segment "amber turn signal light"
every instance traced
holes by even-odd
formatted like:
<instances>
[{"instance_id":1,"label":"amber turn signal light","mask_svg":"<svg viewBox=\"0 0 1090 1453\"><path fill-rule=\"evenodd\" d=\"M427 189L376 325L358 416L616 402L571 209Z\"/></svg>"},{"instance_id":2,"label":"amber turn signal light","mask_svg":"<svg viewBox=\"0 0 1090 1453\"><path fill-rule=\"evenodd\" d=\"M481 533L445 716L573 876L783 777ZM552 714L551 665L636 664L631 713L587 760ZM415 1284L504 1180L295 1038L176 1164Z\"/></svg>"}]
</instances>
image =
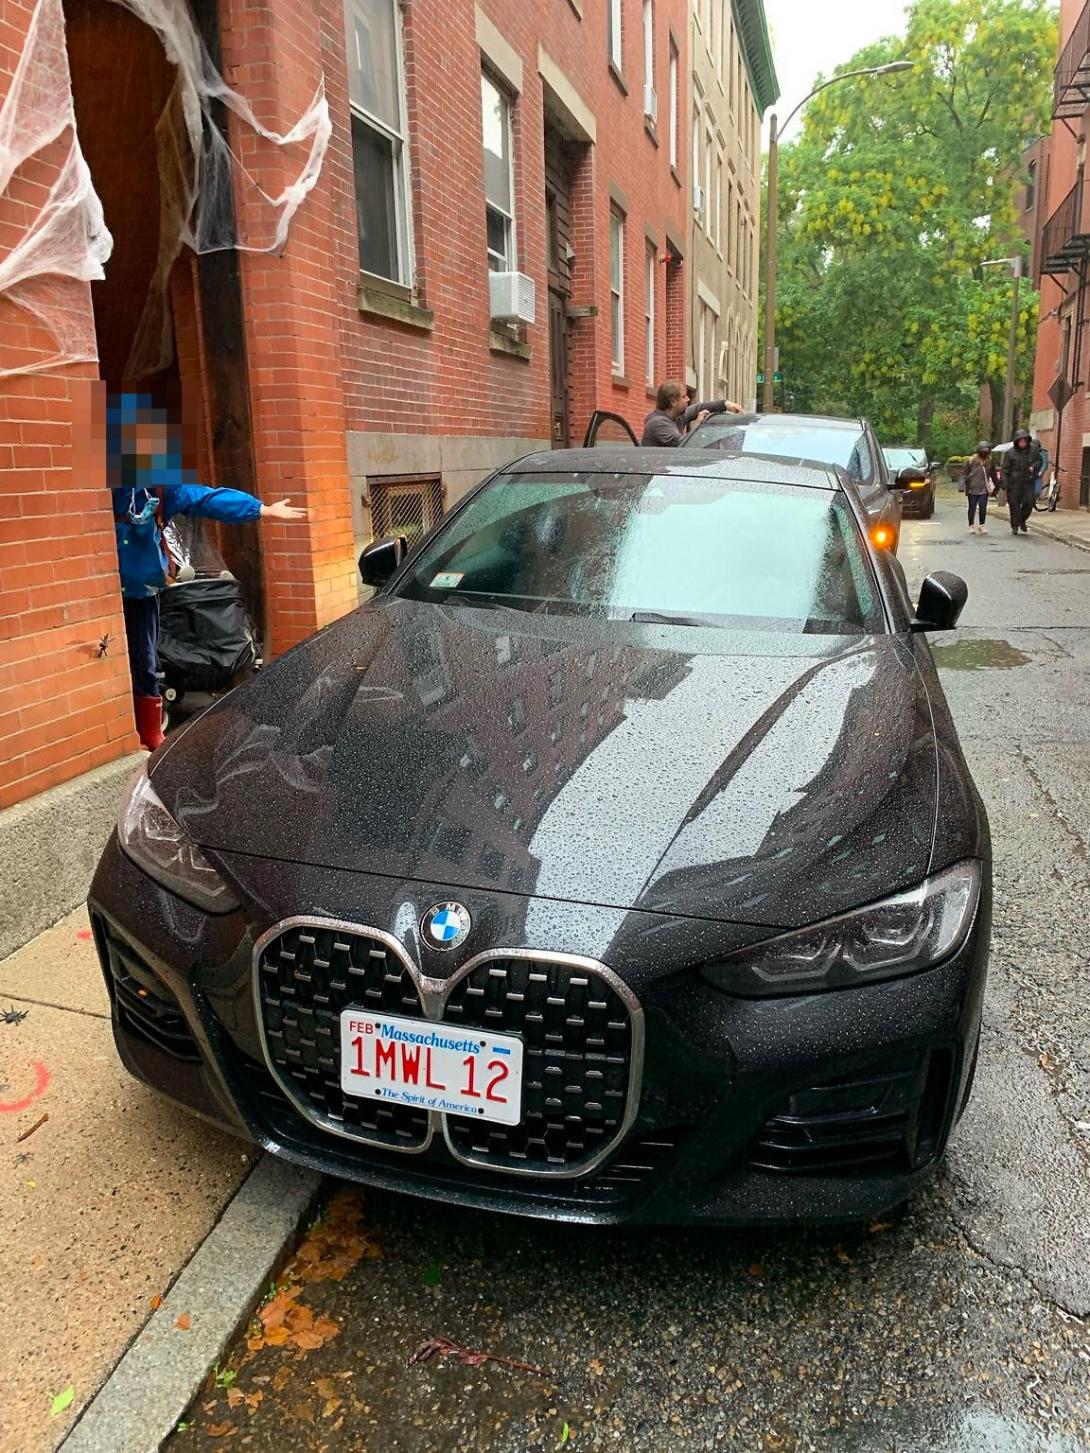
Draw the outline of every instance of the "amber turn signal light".
<instances>
[{"instance_id":1,"label":"amber turn signal light","mask_svg":"<svg viewBox=\"0 0 1090 1453\"><path fill-rule=\"evenodd\" d=\"M883 549L890 549L894 542L894 533L890 527L883 525L878 525L871 531L871 541L876 548Z\"/></svg>"}]
</instances>

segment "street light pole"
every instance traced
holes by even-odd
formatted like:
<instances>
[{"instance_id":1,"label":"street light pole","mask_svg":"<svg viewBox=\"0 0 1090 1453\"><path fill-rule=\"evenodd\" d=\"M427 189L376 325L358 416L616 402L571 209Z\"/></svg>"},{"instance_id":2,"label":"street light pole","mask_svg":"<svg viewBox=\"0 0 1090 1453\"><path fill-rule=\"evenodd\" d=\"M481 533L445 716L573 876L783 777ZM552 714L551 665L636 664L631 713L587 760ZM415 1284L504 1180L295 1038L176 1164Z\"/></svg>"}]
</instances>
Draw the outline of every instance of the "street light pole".
<instances>
[{"instance_id":1,"label":"street light pole","mask_svg":"<svg viewBox=\"0 0 1090 1453\"><path fill-rule=\"evenodd\" d=\"M1007 368L1004 397L1003 434L1004 443L1011 438L1013 426L1013 403L1020 306L1020 282L1022 274L1022 258L1019 256L1013 260L1013 292Z\"/></svg>"},{"instance_id":2,"label":"street light pole","mask_svg":"<svg viewBox=\"0 0 1090 1453\"><path fill-rule=\"evenodd\" d=\"M989 260L982 263L980 267L1009 266L1013 274L1012 301L1006 376L1005 380L1002 425L1002 442L1009 442L1013 428L1013 406L1020 311L1020 284L1023 271L1023 259L1020 254L1013 257Z\"/></svg>"},{"instance_id":3,"label":"street light pole","mask_svg":"<svg viewBox=\"0 0 1090 1453\"><path fill-rule=\"evenodd\" d=\"M912 69L913 62L898 61L879 66L859 69L835 76L816 87L795 106L781 128L774 113L770 118L767 188L765 336L762 409L769 413L774 405L775 339L775 316L778 275L778 238L777 215L778 193L778 140L798 112L812 99L827 87L853 78L882 75Z\"/></svg>"}]
</instances>

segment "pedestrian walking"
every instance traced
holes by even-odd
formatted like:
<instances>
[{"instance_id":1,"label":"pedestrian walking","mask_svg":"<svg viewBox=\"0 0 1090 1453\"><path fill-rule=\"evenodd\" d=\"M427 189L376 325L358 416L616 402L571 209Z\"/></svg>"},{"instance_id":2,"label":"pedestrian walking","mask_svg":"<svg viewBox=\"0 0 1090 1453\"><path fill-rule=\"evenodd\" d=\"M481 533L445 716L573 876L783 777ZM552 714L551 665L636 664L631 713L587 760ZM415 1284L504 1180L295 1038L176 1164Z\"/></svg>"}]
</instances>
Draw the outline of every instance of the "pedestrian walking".
<instances>
[{"instance_id":1,"label":"pedestrian walking","mask_svg":"<svg viewBox=\"0 0 1090 1453\"><path fill-rule=\"evenodd\" d=\"M986 521L988 500L996 492L997 478L995 467L991 460L991 448L987 441L980 441L974 454L968 462L963 477L963 486L968 500L968 527L970 533L987 534Z\"/></svg>"},{"instance_id":2,"label":"pedestrian walking","mask_svg":"<svg viewBox=\"0 0 1090 1453\"><path fill-rule=\"evenodd\" d=\"M675 447L680 444L686 430L701 423L712 413L743 413L741 405L728 400L688 403L686 388L677 381L666 381L659 386L656 397L656 407L645 419L641 444L646 447Z\"/></svg>"},{"instance_id":3,"label":"pedestrian walking","mask_svg":"<svg viewBox=\"0 0 1090 1453\"><path fill-rule=\"evenodd\" d=\"M1027 522L1033 510L1036 481L1041 471L1042 463L1041 446L1032 438L1028 429L1022 427L1015 431L1012 447L1006 454L1003 467L1003 485L1006 490L1012 534L1028 534Z\"/></svg>"},{"instance_id":4,"label":"pedestrian walking","mask_svg":"<svg viewBox=\"0 0 1090 1453\"><path fill-rule=\"evenodd\" d=\"M236 524L250 520L298 521L306 517L307 510L293 507L287 499L267 505L252 495L232 489L206 487L186 480L165 411L156 407L147 395L121 394L109 402L107 410L107 454L136 722L141 744L151 752L163 743L161 692L158 679L159 597L174 572L162 530L176 515L191 514Z\"/></svg>"}]
</instances>

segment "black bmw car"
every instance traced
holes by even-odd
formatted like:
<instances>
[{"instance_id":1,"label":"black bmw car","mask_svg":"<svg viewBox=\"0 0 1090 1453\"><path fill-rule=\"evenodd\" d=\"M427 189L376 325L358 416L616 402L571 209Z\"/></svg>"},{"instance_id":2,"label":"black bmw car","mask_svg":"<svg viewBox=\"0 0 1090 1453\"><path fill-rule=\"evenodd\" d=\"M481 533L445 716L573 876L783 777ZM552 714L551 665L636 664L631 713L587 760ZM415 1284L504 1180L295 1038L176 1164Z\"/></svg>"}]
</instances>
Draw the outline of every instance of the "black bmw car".
<instances>
[{"instance_id":1,"label":"black bmw car","mask_svg":"<svg viewBox=\"0 0 1090 1453\"><path fill-rule=\"evenodd\" d=\"M645 450L538 453L490 477L406 558L400 541L379 542L360 557L373 600L298 646L181 731L134 779L93 883L89 904L121 1057L133 1073L188 1108L299 1163L367 1183L496 1210L597 1222L819 1222L874 1215L906 1199L935 1167L969 1092L981 1016L990 926L990 850L986 816L963 759L924 633L954 626L966 591L954 575L930 576L913 609L898 561L868 544L863 506L843 470L758 457Z\"/></svg>"}]
</instances>

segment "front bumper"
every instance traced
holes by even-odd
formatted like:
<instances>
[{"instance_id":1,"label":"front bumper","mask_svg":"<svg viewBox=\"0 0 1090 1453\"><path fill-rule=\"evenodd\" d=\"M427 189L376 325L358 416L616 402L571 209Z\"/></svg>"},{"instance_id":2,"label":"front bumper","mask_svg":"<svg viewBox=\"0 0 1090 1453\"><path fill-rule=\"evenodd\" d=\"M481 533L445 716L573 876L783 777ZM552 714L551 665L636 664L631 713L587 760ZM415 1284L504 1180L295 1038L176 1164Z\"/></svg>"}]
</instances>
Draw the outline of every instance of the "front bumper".
<instances>
[{"instance_id":1,"label":"front bumper","mask_svg":"<svg viewBox=\"0 0 1090 1453\"><path fill-rule=\"evenodd\" d=\"M590 1222L754 1224L835 1222L878 1215L909 1197L935 1168L961 1106L980 1021L990 925L990 884L986 876L978 918L962 952L934 970L860 989L780 1000L735 1000L671 966L705 957L710 936L733 932L725 926L477 893L461 893L477 924L503 947L521 941L610 963L643 1005L645 1052L635 1116L612 1151L584 1175L550 1178L456 1160L440 1136L418 1155L354 1142L311 1122L285 1096L262 1050L253 991L255 941L282 920L304 913L395 930L424 907L450 896L449 889L255 860L216 858L239 891L243 909L212 919L158 887L121 853L114 837L103 856L90 893L92 923L112 1002L115 1039L123 1061L134 1075L199 1115L301 1165L363 1183L497 1211Z\"/></svg>"}]
</instances>

